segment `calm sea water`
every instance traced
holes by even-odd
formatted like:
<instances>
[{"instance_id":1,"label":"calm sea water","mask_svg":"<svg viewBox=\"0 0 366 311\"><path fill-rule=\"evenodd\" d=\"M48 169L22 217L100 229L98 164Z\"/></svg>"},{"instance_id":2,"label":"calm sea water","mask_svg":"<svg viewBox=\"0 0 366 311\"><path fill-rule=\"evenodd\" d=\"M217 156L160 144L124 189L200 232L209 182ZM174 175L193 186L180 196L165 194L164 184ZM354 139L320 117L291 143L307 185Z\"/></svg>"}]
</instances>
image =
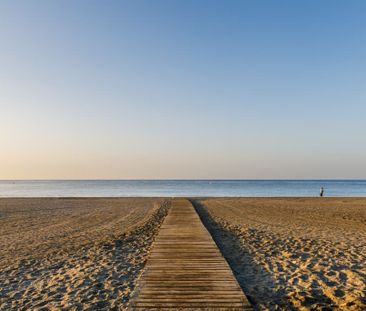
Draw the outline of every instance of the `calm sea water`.
<instances>
[{"instance_id":1,"label":"calm sea water","mask_svg":"<svg viewBox=\"0 0 366 311\"><path fill-rule=\"evenodd\" d=\"M266 197L289 196L319 196L319 187L324 186L326 196L366 196L366 180L82 180L20 181L7 181L0 181L0 197L102 197L155 196L239 196L254 197L261 196Z\"/></svg>"}]
</instances>

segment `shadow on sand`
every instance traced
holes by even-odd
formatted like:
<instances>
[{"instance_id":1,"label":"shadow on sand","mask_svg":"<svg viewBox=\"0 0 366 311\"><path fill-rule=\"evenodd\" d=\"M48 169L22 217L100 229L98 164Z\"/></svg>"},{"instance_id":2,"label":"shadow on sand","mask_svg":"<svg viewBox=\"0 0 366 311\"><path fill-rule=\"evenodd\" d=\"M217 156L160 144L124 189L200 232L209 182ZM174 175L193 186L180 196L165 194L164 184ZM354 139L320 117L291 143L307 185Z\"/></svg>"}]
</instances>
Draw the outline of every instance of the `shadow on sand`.
<instances>
[{"instance_id":1,"label":"shadow on sand","mask_svg":"<svg viewBox=\"0 0 366 311\"><path fill-rule=\"evenodd\" d=\"M263 310L264 307L267 310L298 310L286 297L286 289L281 290L275 289L275 281L269 272L255 262L252 254L248 251L240 238L240 227L236 227L216 220L211 217L202 204L197 200L192 199L190 200L200 217L203 223L210 233L233 271L235 276L248 299L252 304L255 310Z\"/></svg>"}]
</instances>

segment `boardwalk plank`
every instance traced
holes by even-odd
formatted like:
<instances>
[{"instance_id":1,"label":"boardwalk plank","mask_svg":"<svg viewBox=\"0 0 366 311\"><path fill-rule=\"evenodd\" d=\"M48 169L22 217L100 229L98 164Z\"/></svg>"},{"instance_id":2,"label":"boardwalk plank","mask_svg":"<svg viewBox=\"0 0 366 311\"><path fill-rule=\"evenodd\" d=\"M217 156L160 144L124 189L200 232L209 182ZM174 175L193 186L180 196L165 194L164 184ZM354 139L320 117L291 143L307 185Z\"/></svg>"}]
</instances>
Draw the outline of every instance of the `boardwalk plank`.
<instances>
[{"instance_id":1,"label":"boardwalk plank","mask_svg":"<svg viewBox=\"0 0 366 311\"><path fill-rule=\"evenodd\" d=\"M202 223L193 207L187 199L175 199L169 212L159 232L143 274L140 278L130 303L130 310L251 310L250 304L238 284L229 266L221 254L211 236Z\"/></svg>"}]
</instances>

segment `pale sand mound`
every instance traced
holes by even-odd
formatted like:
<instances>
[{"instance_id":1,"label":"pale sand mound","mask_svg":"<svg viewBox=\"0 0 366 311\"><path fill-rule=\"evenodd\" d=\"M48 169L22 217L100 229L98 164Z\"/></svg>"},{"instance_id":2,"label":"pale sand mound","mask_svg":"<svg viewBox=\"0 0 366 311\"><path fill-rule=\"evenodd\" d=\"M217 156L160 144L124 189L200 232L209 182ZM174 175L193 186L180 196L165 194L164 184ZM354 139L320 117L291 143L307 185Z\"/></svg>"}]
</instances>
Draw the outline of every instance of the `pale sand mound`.
<instances>
[{"instance_id":1,"label":"pale sand mound","mask_svg":"<svg viewBox=\"0 0 366 311\"><path fill-rule=\"evenodd\" d=\"M126 198L106 199L0 199L0 310L119 310L127 304L131 292L147 258L151 244L166 213L169 202L163 199Z\"/></svg>"},{"instance_id":2,"label":"pale sand mound","mask_svg":"<svg viewBox=\"0 0 366 311\"><path fill-rule=\"evenodd\" d=\"M195 204L201 216L213 235L233 269L243 289L258 310L366 310L366 199L348 198L295 198L291 199L242 198L238 199L216 199L196 200Z\"/></svg>"}]
</instances>

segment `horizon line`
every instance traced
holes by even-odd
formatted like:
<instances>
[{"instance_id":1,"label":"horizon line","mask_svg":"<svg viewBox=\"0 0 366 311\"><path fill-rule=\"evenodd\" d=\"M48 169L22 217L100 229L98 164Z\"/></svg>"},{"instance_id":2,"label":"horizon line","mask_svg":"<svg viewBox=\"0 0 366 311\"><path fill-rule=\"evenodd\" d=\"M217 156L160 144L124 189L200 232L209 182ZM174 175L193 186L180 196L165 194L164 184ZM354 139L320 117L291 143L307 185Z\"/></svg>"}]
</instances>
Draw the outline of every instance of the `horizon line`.
<instances>
[{"instance_id":1,"label":"horizon line","mask_svg":"<svg viewBox=\"0 0 366 311\"><path fill-rule=\"evenodd\" d=\"M122 179L114 178L109 179L107 178L89 178L85 179L79 178L64 179L64 178L59 179L55 178L56 179L41 178L19 179L0 179L0 182L5 181L356 181L366 181L366 178L152 178L120 178Z\"/></svg>"}]
</instances>

